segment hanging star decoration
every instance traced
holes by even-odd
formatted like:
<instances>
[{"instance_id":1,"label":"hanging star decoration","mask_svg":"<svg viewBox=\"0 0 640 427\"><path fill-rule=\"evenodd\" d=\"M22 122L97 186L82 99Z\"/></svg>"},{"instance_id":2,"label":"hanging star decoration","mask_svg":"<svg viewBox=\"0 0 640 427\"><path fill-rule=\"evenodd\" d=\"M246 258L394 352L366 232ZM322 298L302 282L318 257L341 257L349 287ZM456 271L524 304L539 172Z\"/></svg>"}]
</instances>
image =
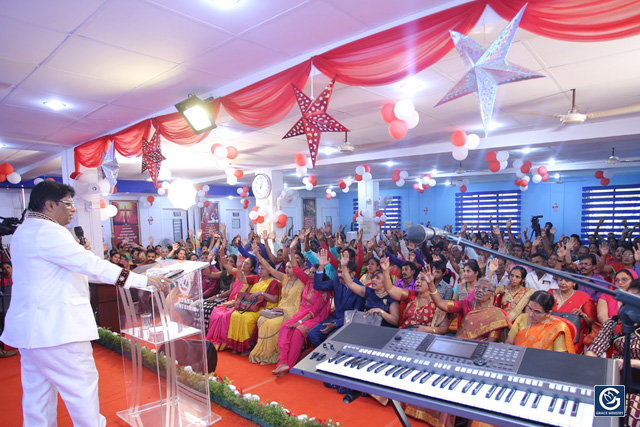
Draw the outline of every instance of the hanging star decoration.
<instances>
[{"instance_id":1,"label":"hanging star decoration","mask_svg":"<svg viewBox=\"0 0 640 427\"><path fill-rule=\"evenodd\" d=\"M485 136L488 136L488 129L492 118L497 86L502 84L537 78L545 76L506 61L506 57L525 9L524 6L514 18L486 50L481 45L464 35L450 30L451 37L468 71L456 84L438 103L435 107L471 93L477 93L479 100Z\"/></svg>"},{"instance_id":2,"label":"hanging star decoration","mask_svg":"<svg viewBox=\"0 0 640 427\"><path fill-rule=\"evenodd\" d=\"M115 156L115 149L113 141L108 150L103 156L101 164L102 177L107 180L110 186L111 192L116 187L119 170L119 165L117 160Z\"/></svg>"},{"instance_id":3,"label":"hanging star decoration","mask_svg":"<svg viewBox=\"0 0 640 427\"><path fill-rule=\"evenodd\" d=\"M318 151L322 132L348 132L349 130L329 115L326 112L335 82L335 76L317 98L313 100L307 96L292 84L298 104L302 113L302 117L288 132L283 139L305 134L307 139L313 167L315 166Z\"/></svg>"},{"instance_id":4,"label":"hanging star decoration","mask_svg":"<svg viewBox=\"0 0 640 427\"><path fill-rule=\"evenodd\" d=\"M143 140L143 151L142 172L148 170L155 186L157 187L157 181L162 161L167 159L161 154L160 139L159 131L156 131L150 141Z\"/></svg>"}]
</instances>

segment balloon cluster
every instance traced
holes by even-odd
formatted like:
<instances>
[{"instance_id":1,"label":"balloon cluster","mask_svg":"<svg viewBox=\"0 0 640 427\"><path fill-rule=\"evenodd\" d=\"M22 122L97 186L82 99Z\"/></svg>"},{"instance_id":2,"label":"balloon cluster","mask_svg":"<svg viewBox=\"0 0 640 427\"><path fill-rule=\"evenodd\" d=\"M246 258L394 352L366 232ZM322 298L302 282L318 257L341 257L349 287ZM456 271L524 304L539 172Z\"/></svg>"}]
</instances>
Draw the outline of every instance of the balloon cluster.
<instances>
[{"instance_id":1,"label":"balloon cluster","mask_svg":"<svg viewBox=\"0 0 640 427\"><path fill-rule=\"evenodd\" d=\"M225 173L227 176L227 183L230 185L236 185L238 180L242 178L244 175L243 171L239 169L235 169L230 167L225 168Z\"/></svg>"},{"instance_id":2,"label":"balloon cluster","mask_svg":"<svg viewBox=\"0 0 640 427\"><path fill-rule=\"evenodd\" d=\"M418 191L421 194L423 194L425 190L429 188L431 186L435 186L436 184L436 180L432 178L430 174L426 174L423 178L419 179L418 182L414 183L413 188L413 189Z\"/></svg>"},{"instance_id":3,"label":"balloon cluster","mask_svg":"<svg viewBox=\"0 0 640 427\"><path fill-rule=\"evenodd\" d=\"M372 177L371 170L369 165L360 165L355 168L355 172L354 179L357 181L371 181Z\"/></svg>"},{"instance_id":4,"label":"balloon cluster","mask_svg":"<svg viewBox=\"0 0 640 427\"><path fill-rule=\"evenodd\" d=\"M382 210L378 210L373 218L374 223L378 224L380 226L386 225L385 224L387 220L387 217Z\"/></svg>"},{"instance_id":5,"label":"balloon cluster","mask_svg":"<svg viewBox=\"0 0 640 427\"><path fill-rule=\"evenodd\" d=\"M238 155L238 151L236 147L230 146L226 147L221 144L216 143L211 146L211 151L215 158L218 168L224 170L229 167L229 161L236 159Z\"/></svg>"},{"instance_id":6,"label":"balloon cluster","mask_svg":"<svg viewBox=\"0 0 640 427\"><path fill-rule=\"evenodd\" d=\"M517 178L514 182L516 186L519 186L521 191L526 191L530 182L537 183L548 181L549 175L546 166L539 166L531 176L526 175L532 171L533 166L531 162L518 159L513 162L513 165L516 170L516 174Z\"/></svg>"},{"instance_id":7,"label":"balloon cluster","mask_svg":"<svg viewBox=\"0 0 640 427\"><path fill-rule=\"evenodd\" d=\"M494 173L504 169L508 167L509 151L502 151L494 152L496 151L491 151L486 154L485 158L489 165L489 170Z\"/></svg>"},{"instance_id":8,"label":"balloon cluster","mask_svg":"<svg viewBox=\"0 0 640 427\"><path fill-rule=\"evenodd\" d=\"M196 187L197 191L197 207L200 208L206 207L210 206L210 202L206 200L206 194L209 190L211 188L207 185L201 185L203 186L198 186Z\"/></svg>"},{"instance_id":9,"label":"balloon cluster","mask_svg":"<svg viewBox=\"0 0 640 427\"><path fill-rule=\"evenodd\" d=\"M149 208L152 206L155 199L154 196L150 195L145 198L144 196L140 198L140 201L145 208ZM102 201L105 199L100 198L101 208L103 207L102 205Z\"/></svg>"},{"instance_id":10,"label":"balloon cluster","mask_svg":"<svg viewBox=\"0 0 640 427\"><path fill-rule=\"evenodd\" d=\"M238 195L243 199L242 202L243 209L247 209L249 204L249 200L247 199L249 192L249 187L247 186L243 186L245 187L239 188L237 190Z\"/></svg>"},{"instance_id":11,"label":"balloon cluster","mask_svg":"<svg viewBox=\"0 0 640 427\"><path fill-rule=\"evenodd\" d=\"M389 124L388 131L391 137L395 139L401 139L406 136L408 129L413 129L419 122L419 115L415 109L413 102L408 99L403 99L395 103L388 103L383 106L381 110L381 116L384 121Z\"/></svg>"},{"instance_id":12,"label":"balloon cluster","mask_svg":"<svg viewBox=\"0 0 640 427\"><path fill-rule=\"evenodd\" d=\"M301 176L307 174L308 170L313 168L313 166L311 158L307 158L304 154L299 153L294 156L294 161L296 165L296 173Z\"/></svg>"},{"instance_id":13,"label":"balloon cluster","mask_svg":"<svg viewBox=\"0 0 640 427\"><path fill-rule=\"evenodd\" d=\"M306 190L311 191L317 184L317 180L315 176L314 175L310 175L307 177L303 177L302 181L305 186Z\"/></svg>"},{"instance_id":14,"label":"balloon cluster","mask_svg":"<svg viewBox=\"0 0 640 427\"><path fill-rule=\"evenodd\" d=\"M600 179L600 181L601 185L606 186L610 183L610 179L614 176L613 171L609 170L601 171L603 170L599 170L594 173L595 178Z\"/></svg>"},{"instance_id":15,"label":"balloon cluster","mask_svg":"<svg viewBox=\"0 0 640 427\"><path fill-rule=\"evenodd\" d=\"M264 223L267 219L271 222L275 224L278 228L285 228L288 220L288 216L284 212L280 210L276 212L270 216L268 208L261 206L255 206L249 214L249 218L250 218L253 224L257 224Z\"/></svg>"},{"instance_id":16,"label":"balloon cluster","mask_svg":"<svg viewBox=\"0 0 640 427\"><path fill-rule=\"evenodd\" d=\"M377 224L381 226L384 225L387 220L387 218L383 211L379 210L375 213L369 209L361 210L356 212L353 216L353 221L361 222L367 220L373 220Z\"/></svg>"},{"instance_id":17,"label":"balloon cluster","mask_svg":"<svg viewBox=\"0 0 640 427\"><path fill-rule=\"evenodd\" d=\"M454 159L458 161L462 161L466 159L468 155L468 150L478 148L480 140L478 136L474 134L467 135L464 131L460 130L456 130L451 136L451 141L454 146L452 153Z\"/></svg>"},{"instance_id":18,"label":"balloon cluster","mask_svg":"<svg viewBox=\"0 0 640 427\"><path fill-rule=\"evenodd\" d=\"M331 188L327 188L325 197L327 200L331 200L332 198L337 196L336 192L334 192Z\"/></svg>"},{"instance_id":19,"label":"balloon cluster","mask_svg":"<svg viewBox=\"0 0 640 427\"><path fill-rule=\"evenodd\" d=\"M167 195L169 190L170 183L167 181L163 181L163 182L159 184L159 186L157 190L157 193L161 196Z\"/></svg>"},{"instance_id":20,"label":"balloon cluster","mask_svg":"<svg viewBox=\"0 0 640 427\"><path fill-rule=\"evenodd\" d=\"M392 174L391 178L393 182L395 182L398 187L402 187L405 183L405 181L408 177L408 172L403 170L395 169Z\"/></svg>"},{"instance_id":21,"label":"balloon cluster","mask_svg":"<svg viewBox=\"0 0 640 427\"><path fill-rule=\"evenodd\" d=\"M39 178L35 178L33 181L34 185L38 185L39 183L45 181L43 180L51 181L55 181L53 178L49 177L45 179ZM115 194L116 190L114 187L113 193Z\"/></svg>"},{"instance_id":22,"label":"balloon cluster","mask_svg":"<svg viewBox=\"0 0 640 427\"><path fill-rule=\"evenodd\" d=\"M456 181L456 185L460 190L460 192L464 193L467 191L467 187L470 183L469 179L465 178L464 179L460 179Z\"/></svg>"},{"instance_id":23,"label":"balloon cluster","mask_svg":"<svg viewBox=\"0 0 640 427\"><path fill-rule=\"evenodd\" d=\"M5 163L0 164L0 182L4 182L6 180L12 184L17 184L22 181L21 175L14 171L14 167L10 164L5 162Z\"/></svg>"},{"instance_id":24,"label":"balloon cluster","mask_svg":"<svg viewBox=\"0 0 640 427\"><path fill-rule=\"evenodd\" d=\"M344 193L348 193L350 188L349 188L352 182L350 178L349 178L346 180L339 179L337 183L339 187Z\"/></svg>"}]
</instances>

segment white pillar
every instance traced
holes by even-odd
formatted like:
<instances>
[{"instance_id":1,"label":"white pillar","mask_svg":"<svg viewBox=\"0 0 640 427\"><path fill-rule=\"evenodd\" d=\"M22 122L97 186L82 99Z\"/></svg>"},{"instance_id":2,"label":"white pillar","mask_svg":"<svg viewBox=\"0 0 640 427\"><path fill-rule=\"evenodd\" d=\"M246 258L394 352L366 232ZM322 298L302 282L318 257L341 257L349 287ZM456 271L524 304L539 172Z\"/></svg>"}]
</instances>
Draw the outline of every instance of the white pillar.
<instances>
[{"instance_id":1,"label":"white pillar","mask_svg":"<svg viewBox=\"0 0 640 427\"><path fill-rule=\"evenodd\" d=\"M283 176L283 172L279 170L262 169L256 171L256 174L261 173L267 175L271 182L271 191L266 199L256 199L256 205L260 207L266 207L272 216L278 209L277 200L284 188ZM275 223L266 220L261 224L257 224L257 229L260 234L264 229L270 232L275 230L276 234L276 239L278 239L286 232L286 227L282 229L277 227Z\"/></svg>"},{"instance_id":2,"label":"white pillar","mask_svg":"<svg viewBox=\"0 0 640 427\"><path fill-rule=\"evenodd\" d=\"M76 198L76 207L77 211L71 224L71 228L80 225L83 229L85 237L91 244L92 251L103 259L103 240L102 227L99 210L99 204L89 202ZM74 158L74 149L67 149L61 155L62 177L64 183L73 187L73 181L69 176L75 171ZM98 174L98 168L88 169L81 166L81 172L89 174Z\"/></svg>"},{"instance_id":3,"label":"white pillar","mask_svg":"<svg viewBox=\"0 0 640 427\"><path fill-rule=\"evenodd\" d=\"M379 183L375 181L365 181L363 180L358 182L358 210L369 210L374 216L378 205L379 195ZM368 240L372 238L374 234L380 227L371 219L364 220L360 223L360 227L363 231L363 240Z\"/></svg>"}]
</instances>

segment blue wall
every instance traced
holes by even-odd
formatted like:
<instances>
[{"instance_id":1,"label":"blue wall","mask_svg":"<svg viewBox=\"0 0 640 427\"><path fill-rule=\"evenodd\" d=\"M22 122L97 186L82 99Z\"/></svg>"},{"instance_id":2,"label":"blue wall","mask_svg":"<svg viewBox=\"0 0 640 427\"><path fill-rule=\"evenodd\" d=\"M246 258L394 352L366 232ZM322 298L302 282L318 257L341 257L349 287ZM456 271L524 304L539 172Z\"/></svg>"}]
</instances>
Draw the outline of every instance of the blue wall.
<instances>
[{"instance_id":1,"label":"blue wall","mask_svg":"<svg viewBox=\"0 0 640 427\"><path fill-rule=\"evenodd\" d=\"M542 215L541 222L551 221L558 230L566 235L574 233L580 234L582 191L583 187L597 186L600 182L591 175L570 178L563 184L556 184L553 178L548 183L530 184L528 190L521 193L521 220L524 226L530 224L531 217L535 215ZM433 226L439 227L455 223L455 196L460 190L456 187L448 187L440 184L434 188L428 188L423 195L412 189L413 182L407 181L406 188L394 190L380 190L380 196L389 195L401 196L403 206L402 221L411 221L415 224L430 221ZM353 199L357 197L355 189L347 194L339 193L340 205L340 218L342 224L350 224L353 214ZM476 184L471 183L468 192L504 190L512 190L516 188L513 181ZM640 174L630 174L626 175L613 175L610 185L640 184ZM557 213L553 209L554 203L558 205ZM445 179L435 177L441 184ZM428 208L428 213L424 215L424 208Z\"/></svg>"}]
</instances>

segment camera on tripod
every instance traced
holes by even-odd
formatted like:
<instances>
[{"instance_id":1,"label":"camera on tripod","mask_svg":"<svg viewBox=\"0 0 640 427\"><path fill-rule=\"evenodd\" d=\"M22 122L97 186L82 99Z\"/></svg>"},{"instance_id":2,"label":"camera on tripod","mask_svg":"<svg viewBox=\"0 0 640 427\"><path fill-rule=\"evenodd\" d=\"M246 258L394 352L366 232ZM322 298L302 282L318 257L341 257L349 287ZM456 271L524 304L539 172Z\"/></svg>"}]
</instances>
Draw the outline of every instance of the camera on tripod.
<instances>
[{"instance_id":1,"label":"camera on tripod","mask_svg":"<svg viewBox=\"0 0 640 427\"><path fill-rule=\"evenodd\" d=\"M531 227L535 234L535 237L538 237L542 235L542 233L539 219L543 217L542 215L537 215L539 216L532 216L531 221Z\"/></svg>"}]
</instances>

